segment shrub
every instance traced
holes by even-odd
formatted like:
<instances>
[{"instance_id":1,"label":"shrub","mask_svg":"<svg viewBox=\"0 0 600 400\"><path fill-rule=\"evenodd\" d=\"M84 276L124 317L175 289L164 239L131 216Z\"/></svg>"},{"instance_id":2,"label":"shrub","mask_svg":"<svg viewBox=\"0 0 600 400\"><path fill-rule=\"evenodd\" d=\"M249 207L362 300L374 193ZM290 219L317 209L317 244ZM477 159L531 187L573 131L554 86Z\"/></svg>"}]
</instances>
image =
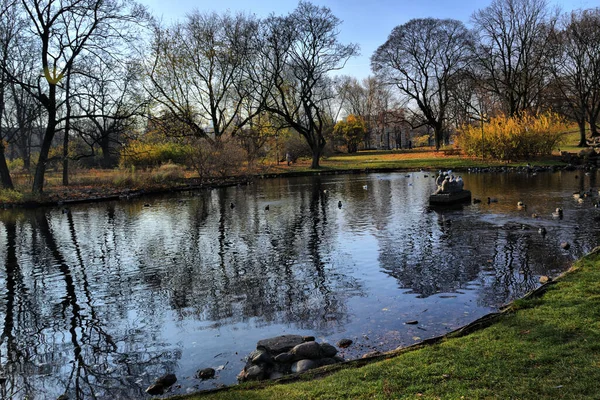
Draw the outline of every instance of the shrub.
<instances>
[{"instance_id":1,"label":"shrub","mask_svg":"<svg viewBox=\"0 0 600 400\"><path fill-rule=\"evenodd\" d=\"M201 178L218 176L223 177L233 176L240 173L244 167L247 154L238 141L228 135L224 135L212 141L204 139L200 139L195 143L191 158L193 164Z\"/></svg>"},{"instance_id":2,"label":"shrub","mask_svg":"<svg viewBox=\"0 0 600 400\"><path fill-rule=\"evenodd\" d=\"M535 115L528 113L511 117L500 116L492 118L484 126L482 135L481 126L466 125L459 128L456 143L467 154L473 156L480 156L484 155L493 158L502 160L517 159L526 159L534 156L549 155L560 143L562 135L566 129L564 122L558 114L547 112L542 114Z\"/></svg>"},{"instance_id":3,"label":"shrub","mask_svg":"<svg viewBox=\"0 0 600 400\"><path fill-rule=\"evenodd\" d=\"M153 172L151 176L151 180L155 183L171 183L182 180L185 176L185 170L180 166L172 163L168 163L160 166L157 170Z\"/></svg>"},{"instance_id":4,"label":"shrub","mask_svg":"<svg viewBox=\"0 0 600 400\"><path fill-rule=\"evenodd\" d=\"M183 164L187 163L193 151L192 146L172 142L154 143L146 143L139 140L134 140L125 146L121 154L121 165L125 167L133 166L140 167L155 167L172 162L172 163Z\"/></svg>"}]
</instances>

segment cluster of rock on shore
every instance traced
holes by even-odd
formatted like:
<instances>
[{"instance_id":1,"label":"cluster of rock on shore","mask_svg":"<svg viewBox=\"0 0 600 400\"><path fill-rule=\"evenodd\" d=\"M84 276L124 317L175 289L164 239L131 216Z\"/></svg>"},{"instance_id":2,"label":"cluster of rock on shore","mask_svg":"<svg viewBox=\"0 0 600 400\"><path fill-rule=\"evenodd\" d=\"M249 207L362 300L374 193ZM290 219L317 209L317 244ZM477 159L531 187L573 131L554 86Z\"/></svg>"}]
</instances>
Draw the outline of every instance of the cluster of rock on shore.
<instances>
[{"instance_id":1,"label":"cluster of rock on shore","mask_svg":"<svg viewBox=\"0 0 600 400\"><path fill-rule=\"evenodd\" d=\"M261 340L257 343L257 349L248 355L246 365L237 377L240 382L255 380L277 379L287 374L304 372L311 369L326 365L336 364L345 360L337 355L338 351L336 347L327 343L317 343L313 336L283 335L272 338ZM178 380L174 374L166 374L156 379L156 381L146 389L146 393L152 395L159 395L164 393ZM211 368L206 368L196 372L196 378L204 380L215 377L215 370ZM345 348L353 344L351 339L341 339L336 345L341 348Z\"/></svg>"},{"instance_id":2,"label":"cluster of rock on shore","mask_svg":"<svg viewBox=\"0 0 600 400\"><path fill-rule=\"evenodd\" d=\"M327 343L317 343L313 336L286 335L276 337L262 340L257 343L257 349L248 356L247 364L237 377L240 382L253 380L276 379L291 373L299 373L325 365L329 365L345 361L342 357L337 356L337 347ZM347 347L352 343L348 338L337 343L339 347Z\"/></svg>"}]
</instances>

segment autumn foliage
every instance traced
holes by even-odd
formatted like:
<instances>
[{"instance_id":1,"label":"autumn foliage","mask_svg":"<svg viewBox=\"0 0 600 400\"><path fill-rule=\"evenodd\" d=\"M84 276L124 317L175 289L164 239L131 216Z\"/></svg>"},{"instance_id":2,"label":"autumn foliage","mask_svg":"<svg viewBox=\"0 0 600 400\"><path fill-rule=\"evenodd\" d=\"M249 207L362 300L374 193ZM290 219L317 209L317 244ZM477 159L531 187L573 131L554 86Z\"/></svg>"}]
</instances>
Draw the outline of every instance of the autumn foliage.
<instances>
[{"instance_id":1,"label":"autumn foliage","mask_svg":"<svg viewBox=\"0 0 600 400\"><path fill-rule=\"evenodd\" d=\"M484 156L502 160L519 159L525 159L535 156L550 155L560 142L562 136L566 129L563 119L557 114L550 112L534 115L527 112L517 116L507 117L503 115L491 118L488 122L484 123L483 134L481 125L464 125L458 131L456 143L468 156Z\"/></svg>"},{"instance_id":2,"label":"autumn foliage","mask_svg":"<svg viewBox=\"0 0 600 400\"><path fill-rule=\"evenodd\" d=\"M366 132L366 125L364 119L360 116L350 114L347 118L337 123L334 128L334 134L345 141L349 153L357 153L358 147Z\"/></svg>"}]
</instances>

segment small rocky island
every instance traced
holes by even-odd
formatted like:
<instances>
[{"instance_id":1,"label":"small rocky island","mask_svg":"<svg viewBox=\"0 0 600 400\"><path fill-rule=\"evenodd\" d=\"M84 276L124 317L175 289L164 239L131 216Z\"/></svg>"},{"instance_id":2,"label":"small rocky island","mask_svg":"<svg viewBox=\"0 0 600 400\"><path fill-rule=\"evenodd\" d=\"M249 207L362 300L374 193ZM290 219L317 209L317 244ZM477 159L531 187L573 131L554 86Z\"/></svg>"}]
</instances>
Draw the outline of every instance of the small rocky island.
<instances>
[{"instance_id":1,"label":"small rocky island","mask_svg":"<svg viewBox=\"0 0 600 400\"><path fill-rule=\"evenodd\" d=\"M322 366L346 361L341 357L337 356L337 348L329 343L317 343L313 336L283 335L272 338L261 340L257 343L256 351L252 352L247 358L247 364L237 377L240 382L255 380L276 379L291 373L299 373Z\"/></svg>"},{"instance_id":2,"label":"small rocky island","mask_svg":"<svg viewBox=\"0 0 600 400\"><path fill-rule=\"evenodd\" d=\"M471 202L471 192L464 189L464 183L461 177L455 177L449 173L440 172L436 179L437 190L432 194L430 195L429 200L430 205L448 205L466 202Z\"/></svg>"}]
</instances>

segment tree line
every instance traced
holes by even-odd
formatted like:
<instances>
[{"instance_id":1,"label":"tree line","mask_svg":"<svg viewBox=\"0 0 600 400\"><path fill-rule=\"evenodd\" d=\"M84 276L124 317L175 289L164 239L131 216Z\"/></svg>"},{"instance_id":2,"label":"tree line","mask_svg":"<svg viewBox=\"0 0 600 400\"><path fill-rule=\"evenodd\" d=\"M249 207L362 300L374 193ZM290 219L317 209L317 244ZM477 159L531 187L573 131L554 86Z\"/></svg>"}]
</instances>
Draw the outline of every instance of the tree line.
<instances>
[{"instance_id":1,"label":"tree line","mask_svg":"<svg viewBox=\"0 0 600 400\"><path fill-rule=\"evenodd\" d=\"M217 167L210 163L217 155L232 162L233 138L252 163L252 157L280 132L293 131L308 145L313 168L317 168L327 142L339 138L354 152L361 141L370 148L373 132L384 132L389 125L431 128L437 149L460 125L481 123L501 114L511 117L553 109L579 125L582 146L586 145L586 126L598 137L597 119L600 112L600 54L595 47L600 41L600 8L562 13L551 8L546 0L494 0L489 6L473 13L471 30L461 20L422 18L397 26L370 58L374 75L362 81L346 76L334 76L359 50L358 45L341 43L338 37L341 21L328 9L302 0L291 13L258 19L255 15L195 11L173 24L158 23L145 8L131 0L0 0L0 178L3 188L13 188L9 161L19 157L25 170L34 169L32 191L42 194L47 167L61 163L64 185L68 184L69 161L92 159L101 167L114 167L121 156L145 141L180 143L190 149L187 160L199 171ZM334 129L335 123L345 116L351 119Z\"/></svg>"}]
</instances>

